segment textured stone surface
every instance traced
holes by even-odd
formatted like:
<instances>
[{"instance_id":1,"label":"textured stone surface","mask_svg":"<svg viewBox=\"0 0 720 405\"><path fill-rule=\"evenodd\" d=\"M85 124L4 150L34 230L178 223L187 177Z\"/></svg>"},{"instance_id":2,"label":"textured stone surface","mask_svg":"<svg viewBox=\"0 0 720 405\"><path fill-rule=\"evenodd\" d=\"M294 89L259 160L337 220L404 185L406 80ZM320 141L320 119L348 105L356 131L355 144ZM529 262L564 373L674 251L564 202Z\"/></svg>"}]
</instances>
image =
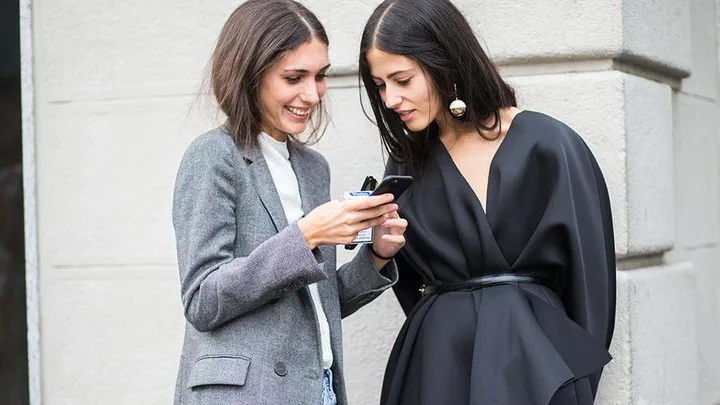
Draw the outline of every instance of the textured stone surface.
<instances>
[{"instance_id":1,"label":"textured stone surface","mask_svg":"<svg viewBox=\"0 0 720 405\"><path fill-rule=\"evenodd\" d=\"M491 0L465 0L456 2L475 24L477 33L484 41L493 56L503 63L533 63L562 60L577 60L617 58L678 74L685 74L691 69L690 40L690 17L688 1L661 0L615 0L598 2L565 0L549 2L525 0L510 2Z\"/></svg>"},{"instance_id":2,"label":"textured stone surface","mask_svg":"<svg viewBox=\"0 0 720 405\"><path fill-rule=\"evenodd\" d=\"M45 272L46 282L42 292L49 302L43 304L45 319L43 326L43 382L44 404L96 404L109 403L121 405L152 404L171 404L181 345L184 319L180 302L176 268L166 266L125 266L84 266L53 268Z\"/></svg>"},{"instance_id":3,"label":"textured stone surface","mask_svg":"<svg viewBox=\"0 0 720 405\"><path fill-rule=\"evenodd\" d=\"M698 404L707 405L720 403L720 347L717 343L720 339L720 297L717 293L720 289L720 267L718 261L719 250L716 245L695 249L675 249L668 257L673 262L692 262L695 270L695 292L696 316L698 399Z\"/></svg>"},{"instance_id":4,"label":"textured stone surface","mask_svg":"<svg viewBox=\"0 0 720 405\"><path fill-rule=\"evenodd\" d=\"M717 104L703 99L681 93L674 95L674 134L675 196L677 232L677 244L682 247L695 248L717 244L720 230L718 186L720 182L718 159L718 125Z\"/></svg>"},{"instance_id":5,"label":"textured stone surface","mask_svg":"<svg viewBox=\"0 0 720 405\"><path fill-rule=\"evenodd\" d=\"M717 61L718 53L718 34L716 17L717 5L717 0L690 0L691 24L692 29L691 46L692 65L690 76L682 82L682 92L700 96L716 101L718 92L718 65Z\"/></svg>"},{"instance_id":6,"label":"textured stone surface","mask_svg":"<svg viewBox=\"0 0 720 405\"><path fill-rule=\"evenodd\" d=\"M26 216L31 390L32 405L46 404L87 403L151 404L171 402L183 326L170 215L173 180L181 154L191 139L212 126L210 117L190 108L220 26L239 2L143 1L109 2L35 1L23 0L23 95ZM694 404L695 399L720 401L709 388L718 374L702 374L714 367L712 355L701 357L718 331L704 324L718 319L706 306L720 286L715 268L718 227L718 171L709 161L717 156L717 123L712 120L717 81L715 36L708 20L716 8L707 0L516 1L460 0L456 2L470 18L493 56L524 77L514 77L522 107L543 111L568 123L585 138L602 166L612 194L618 253L628 256L662 253L677 243L703 253L672 252L672 265L620 273L618 321L613 352L616 358L604 377L600 405ZM358 186L366 174L381 176L383 163L376 131L359 110L357 80L352 77L331 80L330 105L335 121L318 147L327 157L333 170L332 196ZM392 294L386 294L344 323L349 393L353 405L376 404L387 355L403 318ZM333 66L352 68L356 63L360 29L378 1L331 2L324 0L306 0L328 26ZM676 76L693 70L675 101L668 85L611 70L614 57ZM352 255L340 249L341 261Z\"/></svg>"},{"instance_id":7,"label":"textured stone surface","mask_svg":"<svg viewBox=\"0 0 720 405\"><path fill-rule=\"evenodd\" d=\"M696 280L694 268L688 262L671 265L618 272L618 307L615 333L611 349L614 359L604 372L597 401L598 405L624 404L641 405L669 404L696 404L698 396L695 307L696 303L694 293Z\"/></svg>"}]
</instances>

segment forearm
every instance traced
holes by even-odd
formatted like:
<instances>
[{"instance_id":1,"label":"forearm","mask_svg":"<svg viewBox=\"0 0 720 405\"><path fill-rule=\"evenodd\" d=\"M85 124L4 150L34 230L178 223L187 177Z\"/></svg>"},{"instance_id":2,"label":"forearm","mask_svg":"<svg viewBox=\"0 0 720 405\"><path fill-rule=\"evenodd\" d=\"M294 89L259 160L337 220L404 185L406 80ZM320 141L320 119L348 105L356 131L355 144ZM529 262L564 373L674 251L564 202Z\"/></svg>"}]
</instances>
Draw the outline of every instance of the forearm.
<instances>
[{"instance_id":1,"label":"forearm","mask_svg":"<svg viewBox=\"0 0 720 405\"><path fill-rule=\"evenodd\" d=\"M285 229L259 246L248 256L212 263L212 258L202 259L201 257L192 262L186 270L187 275L183 280L183 292L182 297L188 321L197 329L203 331L211 330L234 318L251 311L272 300L326 278L323 268L322 258L318 252L311 252L296 225L292 224Z\"/></svg>"},{"instance_id":2,"label":"forearm","mask_svg":"<svg viewBox=\"0 0 720 405\"><path fill-rule=\"evenodd\" d=\"M383 261L373 257L368 246L364 244L353 259L338 269L338 288L340 297L341 311L343 317L348 316L375 299L384 291L396 283L398 279L397 269L393 261ZM387 264L382 265L382 261Z\"/></svg>"}]
</instances>

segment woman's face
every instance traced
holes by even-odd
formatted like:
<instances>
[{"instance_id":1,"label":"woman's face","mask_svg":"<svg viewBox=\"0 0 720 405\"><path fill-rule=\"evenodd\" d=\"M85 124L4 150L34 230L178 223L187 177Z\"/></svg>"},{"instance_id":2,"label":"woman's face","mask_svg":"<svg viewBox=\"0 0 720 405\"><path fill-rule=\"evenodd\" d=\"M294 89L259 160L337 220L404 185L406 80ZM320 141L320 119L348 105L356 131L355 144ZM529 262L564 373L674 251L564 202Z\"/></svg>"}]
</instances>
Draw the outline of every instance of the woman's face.
<instances>
[{"instance_id":1,"label":"woman's face","mask_svg":"<svg viewBox=\"0 0 720 405\"><path fill-rule=\"evenodd\" d=\"M380 96L387 108L395 111L410 131L416 132L424 130L434 121L440 117L441 111L443 111L442 104L430 80L416 62L407 57L382 51L372 47L366 55L372 77L379 90Z\"/></svg>"},{"instance_id":2,"label":"woman's face","mask_svg":"<svg viewBox=\"0 0 720 405\"><path fill-rule=\"evenodd\" d=\"M305 131L311 114L326 92L326 72L329 67L328 58L328 49L326 45L313 37L311 41L304 44L286 55L267 70L260 84L258 96L262 115L261 130L278 140L284 140L287 134L297 135Z\"/></svg>"}]
</instances>

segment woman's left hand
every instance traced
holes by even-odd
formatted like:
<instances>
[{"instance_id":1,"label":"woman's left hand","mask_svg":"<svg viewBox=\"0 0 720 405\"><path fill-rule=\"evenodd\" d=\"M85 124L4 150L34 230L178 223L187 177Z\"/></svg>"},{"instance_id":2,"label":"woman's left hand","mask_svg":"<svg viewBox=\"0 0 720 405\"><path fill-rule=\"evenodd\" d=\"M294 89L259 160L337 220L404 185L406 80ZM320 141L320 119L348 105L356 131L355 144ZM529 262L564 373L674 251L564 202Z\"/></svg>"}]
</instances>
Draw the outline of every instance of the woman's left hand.
<instances>
[{"instance_id":1,"label":"woman's left hand","mask_svg":"<svg viewBox=\"0 0 720 405\"><path fill-rule=\"evenodd\" d=\"M375 227L373 231L374 235L372 248L377 254L386 258L392 258L405 244L405 240L404 233L407 228L408 224L407 220L400 218L396 210L387 215L388 219L380 225ZM381 259L373 254L373 260L381 262L375 264L382 264L378 267L383 267L388 261Z\"/></svg>"}]
</instances>

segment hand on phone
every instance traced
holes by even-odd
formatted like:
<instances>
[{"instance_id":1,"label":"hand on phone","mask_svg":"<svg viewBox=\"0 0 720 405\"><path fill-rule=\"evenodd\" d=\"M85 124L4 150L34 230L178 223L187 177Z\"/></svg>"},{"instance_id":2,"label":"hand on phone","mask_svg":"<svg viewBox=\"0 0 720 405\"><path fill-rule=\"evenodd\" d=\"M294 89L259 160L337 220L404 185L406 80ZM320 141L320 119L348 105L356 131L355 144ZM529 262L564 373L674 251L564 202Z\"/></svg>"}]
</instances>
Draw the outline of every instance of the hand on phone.
<instances>
[{"instance_id":1,"label":"hand on phone","mask_svg":"<svg viewBox=\"0 0 720 405\"><path fill-rule=\"evenodd\" d=\"M342 201L331 201L316 208L297 222L311 250L320 245L335 245L351 243L359 231L382 224L386 221L387 216L397 210L397 205L392 203L392 194L384 194L356 200Z\"/></svg>"},{"instance_id":2,"label":"hand on phone","mask_svg":"<svg viewBox=\"0 0 720 405\"><path fill-rule=\"evenodd\" d=\"M397 210L386 215L387 219L381 224L375 227L373 231L374 240L373 241L373 250L379 255L387 258L391 258L396 255L401 248L405 245L405 240L404 233L407 228L408 224L407 220L399 217Z\"/></svg>"}]
</instances>

